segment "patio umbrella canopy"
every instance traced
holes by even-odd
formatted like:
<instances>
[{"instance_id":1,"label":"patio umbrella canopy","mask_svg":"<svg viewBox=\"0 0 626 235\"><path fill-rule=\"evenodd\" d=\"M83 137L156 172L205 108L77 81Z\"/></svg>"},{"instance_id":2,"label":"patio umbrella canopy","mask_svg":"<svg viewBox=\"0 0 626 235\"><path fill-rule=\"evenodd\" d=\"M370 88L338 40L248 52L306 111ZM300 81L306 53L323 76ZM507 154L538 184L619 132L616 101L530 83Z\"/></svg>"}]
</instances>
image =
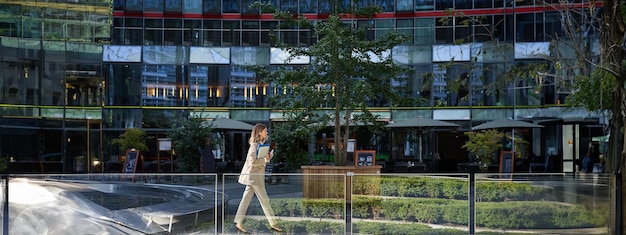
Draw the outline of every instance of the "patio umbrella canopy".
<instances>
[{"instance_id":1,"label":"patio umbrella canopy","mask_svg":"<svg viewBox=\"0 0 626 235\"><path fill-rule=\"evenodd\" d=\"M442 121L417 117L419 118L416 118L405 120L399 122L388 124L387 127L392 128L426 128L424 129L443 127L459 127L460 125L453 123Z\"/></svg>"},{"instance_id":2,"label":"patio umbrella canopy","mask_svg":"<svg viewBox=\"0 0 626 235\"><path fill-rule=\"evenodd\" d=\"M439 128L456 128L460 126L460 125L453 123L426 118L422 118L418 117L419 118L415 118L402 121L396 123L392 123L385 126L392 128L404 128L413 130L419 133L419 161L423 163L422 148L422 140L424 132L426 132L432 129Z\"/></svg>"},{"instance_id":3,"label":"patio umbrella canopy","mask_svg":"<svg viewBox=\"0 0 626 235\"><path fill-rule=\"evenodd\" d=\"M213 129L222 130L235 130L250 131L252 130L254 126L250 124L240 121L227 118L216 118L209 122Z\"/></svg>"},{"instance_id":4,"label":"patio umbrella canopy","mask_svg":"<svg viewBox=\"0 0 626 235\"><path fill-rule=\"evenodd\" d=\"M523 121L509 119L505 118L500 118L502 119L496 119L492 121L484 123L474 127L472 127L472 130L481 130L492 129L507 128L511 129L520 128L543 128L543 126Z\"/></svg>"}]
</instances>

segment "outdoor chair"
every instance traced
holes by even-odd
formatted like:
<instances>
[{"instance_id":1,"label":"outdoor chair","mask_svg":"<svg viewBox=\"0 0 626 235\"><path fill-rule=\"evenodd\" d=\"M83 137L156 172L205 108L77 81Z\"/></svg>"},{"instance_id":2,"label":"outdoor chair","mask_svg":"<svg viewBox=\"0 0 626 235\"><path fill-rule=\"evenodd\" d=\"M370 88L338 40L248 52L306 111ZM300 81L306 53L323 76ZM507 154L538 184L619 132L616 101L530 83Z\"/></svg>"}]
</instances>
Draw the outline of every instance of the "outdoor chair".
<instances>
[{"instance_id":1,"label":"outdoor chair","mask_svg":"<svg viewBox=\"0 0 626 235\"><path fill-rule=\"evenodd\" d=\"M545 156L544 162L531 162L529 166L529 173L533 173L533 169L537 168L541 169L542 172L546 172L549 168L549 165L552 155L549 154Z\"/></svg>"}]
</instances>

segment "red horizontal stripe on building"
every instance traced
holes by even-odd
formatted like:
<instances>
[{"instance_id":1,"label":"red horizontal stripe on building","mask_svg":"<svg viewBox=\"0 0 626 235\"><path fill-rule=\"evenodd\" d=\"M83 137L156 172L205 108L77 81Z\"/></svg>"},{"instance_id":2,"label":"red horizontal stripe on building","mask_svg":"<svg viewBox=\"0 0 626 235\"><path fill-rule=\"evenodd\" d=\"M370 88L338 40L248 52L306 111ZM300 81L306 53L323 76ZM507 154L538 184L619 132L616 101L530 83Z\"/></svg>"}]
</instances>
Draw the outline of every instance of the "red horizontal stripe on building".
<instances>
[{"instance_id":1,"label":"red horizontal stripe on building","mask_svg":"<svg viewBox=\"0 0 626 235\"><path fill-rule=\"evenodd\" d=\"M242 20L247 19L270 20L274 19L272 14L268 14L224 13L220 14L210 13L205 14L191 13L169 13L155 12L113 11L113 17L144 17L151 18L155 17L170 18L208 19ZM595 5L595 7L603 7L603 1L598 2L581 3L562 5L530 6L525 6L502 8L480 9L466 9L454 10L451 12L459 12L466 16L479 15L493 15L519 13L535 13L547 11L555 11L571 9L589 8ZM373 18L383 19L396 18L411 18L434 17L444 17L449 16L449 13L442 11L419 11L415 12L386 12L375 15ZM302 15L311 20L325 19L330 15L327 13L306 13Z\"/></svg>"}]
</instances>

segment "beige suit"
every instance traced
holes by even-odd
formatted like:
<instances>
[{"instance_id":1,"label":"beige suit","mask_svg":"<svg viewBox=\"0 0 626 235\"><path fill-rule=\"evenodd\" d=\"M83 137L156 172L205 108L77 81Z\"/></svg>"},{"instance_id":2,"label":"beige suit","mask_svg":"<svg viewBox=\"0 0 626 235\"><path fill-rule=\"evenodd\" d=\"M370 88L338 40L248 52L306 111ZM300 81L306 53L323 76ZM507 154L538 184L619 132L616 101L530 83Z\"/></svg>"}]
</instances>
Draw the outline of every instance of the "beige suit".
<instances>
[{"instance_id":1,"label":"beige suit","mask_svg":"<svg viewBox=\"0 0 626 235\"><path fill-rule=\"evenodd\" d=\"M267 163L266 159L264 157L259 159L256 158L256 154L259 144L254 142L249 148L238 182L242 184L246 185L243 195L234 220L235 223L242 223L248 207L252 199L253 195L256 195L267 218L271 226L276 224L274 213L270 205L265 186L265 167Z\"/></svg>"}]
</instances>

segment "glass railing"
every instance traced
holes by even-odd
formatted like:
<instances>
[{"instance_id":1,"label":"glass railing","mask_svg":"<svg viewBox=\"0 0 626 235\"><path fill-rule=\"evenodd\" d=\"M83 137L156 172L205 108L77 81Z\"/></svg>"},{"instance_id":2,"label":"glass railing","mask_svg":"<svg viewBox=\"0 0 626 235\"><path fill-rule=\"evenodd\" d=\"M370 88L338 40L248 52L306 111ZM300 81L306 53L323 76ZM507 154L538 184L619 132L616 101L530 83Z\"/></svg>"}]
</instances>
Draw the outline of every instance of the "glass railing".
<instances>
[{"instance_id":1,"label":"glass railing","mask_svg":"<svg viewBox=\"0 0 626 235\"><path fill-rule=\"evenodd\" d=\"M609 214L609 176L601 174L574 175L568 174L470 174L464 173L436 174L299 174L246 175L234 174L72 174L46 175L5 175L2 179L2 234L237 234L235 224L237 211L245 195L246 186L239 183L240 177L252 179L249 205L241 211L243 226L247 231L256 234L272 234L270 223L275 223L287 234L567 234L575 233L608 234ZM268 219L258 197L253 193L262 189L266 190L273 216Z\"/></svg>"}]
</instances>

